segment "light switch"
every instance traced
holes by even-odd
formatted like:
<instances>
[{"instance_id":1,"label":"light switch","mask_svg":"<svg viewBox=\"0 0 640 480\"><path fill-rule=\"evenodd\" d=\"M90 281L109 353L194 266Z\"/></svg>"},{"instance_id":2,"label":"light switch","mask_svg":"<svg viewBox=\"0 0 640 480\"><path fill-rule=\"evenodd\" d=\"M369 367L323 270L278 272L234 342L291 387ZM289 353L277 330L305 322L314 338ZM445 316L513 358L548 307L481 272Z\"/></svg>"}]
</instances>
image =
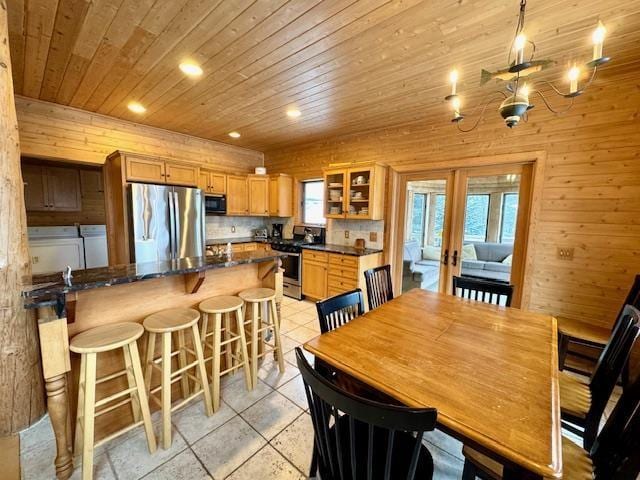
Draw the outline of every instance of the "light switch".
<instances>
[{"instance_id":1,"label":"light switch","mask_svg":"<svg viewBox=\"0 0 640 480\"><path fill-rule=\"evenodd\" d=\"M349 231L347 230L346 229L344 235L347 240L349 237Z\"/></svg>"}]
</instances>

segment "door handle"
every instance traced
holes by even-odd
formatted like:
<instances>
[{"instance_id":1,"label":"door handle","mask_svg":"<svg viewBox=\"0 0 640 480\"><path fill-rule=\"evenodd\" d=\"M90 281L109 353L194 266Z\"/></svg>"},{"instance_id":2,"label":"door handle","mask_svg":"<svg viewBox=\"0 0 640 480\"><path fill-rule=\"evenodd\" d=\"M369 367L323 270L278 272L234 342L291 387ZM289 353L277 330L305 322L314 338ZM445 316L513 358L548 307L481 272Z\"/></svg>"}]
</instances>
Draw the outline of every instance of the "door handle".
<instances>
[{"instance_id":1,"label":"door handle","mask_svg":"<svg viewBox=\"0 0 640 480\"><path fill-rule=\"evenodd\" d=\"M458 251L456 250L454 250L454 253L452 259L452 265L455 266L457 265L458 259Z\"/></svg>"},{"instance_id":2,"label":"door handle","mask_svg":"<svg viewBox=\"0 0 640 480\"><path fill-rule=\"evenodd\" d=\"M449 260L449 253L448 249L445 249L444 254L442 261L442 264L447 265Z\"/></svg>"},{"instance_id":3,"label":"door handle","mask_svg":"<svg viewBox=\"0 0 640 480\"><path fill-rule=\"evenodd\" d=\"M175 225L175 257L177 260L180 256L180 252L181 244L180 246L181 230L181 221L180 217L181 213L179 208L179 204L178 193L174 191L173 193L174 201Z\"/></svg>"}]
</instances>

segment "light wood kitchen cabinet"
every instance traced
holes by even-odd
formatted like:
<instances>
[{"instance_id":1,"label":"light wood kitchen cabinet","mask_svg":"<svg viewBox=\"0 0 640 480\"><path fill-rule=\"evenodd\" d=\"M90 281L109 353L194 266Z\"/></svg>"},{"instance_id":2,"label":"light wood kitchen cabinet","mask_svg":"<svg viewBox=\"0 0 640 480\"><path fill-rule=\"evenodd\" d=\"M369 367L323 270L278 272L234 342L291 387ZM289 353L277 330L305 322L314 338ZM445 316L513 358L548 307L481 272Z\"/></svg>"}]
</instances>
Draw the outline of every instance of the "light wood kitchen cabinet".
<instances>
[{"instance_id":1,"label":"light wood kitchen cabinet","mask_svg":"<svg viewBox=\"0 0 640 480\"><path fill-rule=\"evenodd\" d=\"M227 175L227 215L249 215L249 206L248 183L247 176L233 175Z\"/></svg>"},{"instance_id":2,"label":"light wood kitchen cabinet","mask_svg":"<svg viewBox=\"0 0 640 480\"><path fill-rule=\"evenodd\" d=\"M366 308L367 301L364 271L382 265L382 253L374 253L369 255L357 256L332 253L304 249L302 254L303 262L302 290L303 294L313 299L320 300L358 288L362 289ZM311 272L308 276L307 271Z\"/></svg>"},{"instance_id":3,"label":"light wood kitchen cabinet","mask_svg":"<svg viewBox=\"0 0 640 480\"><path fill-rule=\"evenodd\" d=\"M208 170L200 169L198 187L202 189L207 194L211 194L222 195L227 193L226 180L226 175L221 173L215 172Z\"/></svg>"},{"instance_id":4,"label":"light wood kitchen cabinet","mask_svg":"<svg viewBox=\"0 0 640 480\"><path fill-rule=\"evenodd\" d=\"M269 183L269 216L286 217L293 216L293 179L291 176L284 174L280 174L270 176Z\"/></svg>"},{"instance_id":5,"label":"light wood kitchen cabinet","mask_svg":"<svg viewBox=\"0 0 640 480\"><path fill-rule=\"evenodd\" d=\"M200 179L199 167L197 165L158 158L143 155L117 151L108 158L117 158L120 164L124 166L125 177L127 182L138 182L187 186L198 186Z\"/></svg>"},{"instance_id":6,"label":"light wood kitchen cabinet","mask_svg":"<svg viewBox=\"0 0 640 480\"><path fill-rule=\"evenodd\" d=\"M377 220L382 220L384 216L384 194L386 178L386 167L376 164L365 163L342 168L332 168L324 171L325 193L325 217L330 218L339 218Z\"/></svg>"},{"instance_id":7,"label":"light wood kitchen cabinet","mask_svg":"<svg viewBox=\"0 0 640 480\"><path fill-rule=\"evenodd\" d=\"M269 177L262 175L249 175L247 180L249 196L248 200L249 204L249 214L257 216L269 216Z\"/></svg>"},{"instance_id":8,"label":"light wood kitchen cabinet","mask_svg":"<svg viewBox=\"0 0 640 480\"><path fill-rule=\"evenodd\" d=\"M174 185L191 186L197 186L198 182L199 169L197 166L185 164L170 162L166 161L165 164L165 175L166 183Z\"/></svg>"},{"instance_id":9,"label":"light wood kitchen cabinet","mask_svg":"<svg viewBox=\"0 0 640 480\"><path fill-rule=\"evenodd\" d=\"M327 261L317 260L317 257L311 256L304 249L302 264L302 291L303 295L319 300L327 297L328 265Z\"/></svg>"},{"instance_id":10,"label":"light wood kitchen cabinet","mask_svg":"<svg viewBox=\"0 0 640 480\"><path fill-rule=\"evenodd\" d=\"M165 183L165 160L133 156L127 154L125 158L126 172L126 181L135 182Z\"/></svg>"},{"instance_id":11,"label":"light wood kitchen cabinet","mask_svg":"<svg viewBox=\"0 0 640 480\"><path fill-rule=\"evenodd\" d=\"M80 184L80 176L77 168L53 167L24 164L22 170L25 187L25 203L27 211L80 211L82 206Z\"/></svg>"}]
</instances>

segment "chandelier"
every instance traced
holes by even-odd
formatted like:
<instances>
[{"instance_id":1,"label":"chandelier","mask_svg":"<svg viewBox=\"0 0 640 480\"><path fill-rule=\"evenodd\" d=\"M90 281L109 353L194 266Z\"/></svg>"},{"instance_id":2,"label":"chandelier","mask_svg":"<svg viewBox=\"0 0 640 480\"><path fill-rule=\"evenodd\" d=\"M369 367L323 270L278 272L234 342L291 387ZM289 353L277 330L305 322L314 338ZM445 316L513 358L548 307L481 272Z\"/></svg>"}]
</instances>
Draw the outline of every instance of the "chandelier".
<instances>
[{"instance_id":1,"label":"chandelier","mask_svg":"<svg viewBox=\"0 0 640 480\"><path fill-rule=\"evenodd\" d=\"M504 83L503 89L489 93L474 109L469 116L472 116L480 109L476 122L468 129L461 128L461 123L465 116L461 111L461 99L457 91L458 73L455 69L450 72L449 79L451 86L451 93L444 99L450 103L453 110L452 122L456 124L458 129L463 132L469 132L477 127L487 108L497 97L502 100L498 109L507 127L512 128L516 126L522 121L526 122L528 118L528 111L534 107L530 100L530 95L536 94L550 111L556 114L567 112L573 105L574 99L585 91L594 80L598 67L608 62L610 58L603 55L603 45L606 29L600 21L592 34L593 50L592 59L581 67L574 63L568 70L567 75L570 90L563 92L550 82L543 80L539 83L548 85L553 93L570 101L563 110L556 110L551 106L543 92L526 83L528 77L556 62L544 59L535 60L536 44L523 34L525 17L526 0L521 0L518 21L507 59L507 67L493 72L482 69L480 82L481 86L492 80ZM579 85L583 70L590 72L587 81Z\"/></svg>"}]
</instances>

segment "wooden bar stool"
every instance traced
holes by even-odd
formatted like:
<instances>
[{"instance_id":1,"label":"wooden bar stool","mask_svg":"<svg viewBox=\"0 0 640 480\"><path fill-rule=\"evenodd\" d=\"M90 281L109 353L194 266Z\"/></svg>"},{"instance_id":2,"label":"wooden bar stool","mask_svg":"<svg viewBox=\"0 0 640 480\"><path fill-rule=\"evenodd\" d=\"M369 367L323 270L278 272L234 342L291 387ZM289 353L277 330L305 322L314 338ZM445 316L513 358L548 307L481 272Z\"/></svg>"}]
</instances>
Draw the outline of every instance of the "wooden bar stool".
<instances>
[{"instance_id":1,"label":"wooden bar stool","mask_svg":"<svg viewBox=\"0 0 640 480\"><path fill-rule=\"evenodd\" d=\"M171 412L180 408L203 393L206 415L211 416L213 412L201 342L198 326L200 315L198 311L188 308L175 308L161 311L148 316L143 323L144 327L149 333L146 361L145 383L149 398L157 402L160 406L162 411L163 433L163 448L168 449L171 445ZM172 408L171 399L171 390L172 384L180 380L184 399ZM154 367L161 371L161 385L151 390L151 379ZM162 352L160 357L155 358L155 345L157 333L162 335ZM185 343L184 333L187 329L191 329L193 344L193 349L189 348ZM172 333L178 334L178 350L172 351ZM178 370L172 372L172 360L173 356L178 356L179 366ZM189 379L201 386L190 395ZM192 368L196 368L196 377L188 372ZM161 401L153 395L161 390ZM191 355L195 359L188 364L187 354Z\"/></svg>"},{"instance_id":2,"label":"wooden bar stool","mask_svg":"<svg viewBox=\"0 0 640 480\"><path fill-rule=\"evenodd\" d=\"M244 327L244 322L242 314L243 300L235 296L218 296L207 299L199 304L199 308L203 315L201 335L204 352L208 346L211 350L211 356L205 357L205 362L212 360L211 377L213 406L214 412L218 410L220 399L220 377L230 372L235 372L241 366L244 370L246 387L249 391L253 388ZM208 332L209 314L213 315L213 325L212 330ZM224 353L225 361L225 370L221 371L221 357ZM235 316L236 327L233 331L230 326L234 320ZM208 337L213 337L213 342L207 342ZM235 345L235 351L231 347Z\"/></svg>"},{"instance_id":3,"label":"wooden bar stool","mask_svg":"<svg viewBox=\"0 0 640 480\"><path fill-rule=\"evenodd\" d=\"M97 327L79 334L71 339L70 350L81 355L81 362L78 395L77 417L75 437L75 454L82 450L82 479L87 480L93 478L93 452L94 448L140 425L144 425L150 454L156 451L156 441L153 429L136 341L144 332L143 327L136 323L125 322ZM133 413L134 423L112 434L98 442L94 443L94 421L96 417L113 410L130 402ZM119 349L123 349L125 369L100 378L96 378L97 354ZM127 377L128 388L104 398L96 402L95 395L96 385L115 379L124 375ZM96 411L96 409L125 396L128 398Z\"/></svg>"},{"instance_id":4,"label":"wooden bar stool","mask_svg":"<svg viewBox=\"0 0 640 480\"><path fill-rule=\"evenodd\" d=\"M238 295L245 303L245 309L251 304L251 318L244 323L250 327L250 339L246 341L251 346L250 355L252 384L255 386L257 382L258 359L265 356L272 351L278 362L280 373L284 372L284 364L279 327L279 321L275 299L276 295L275 290L267 288L255 288L242 291ZM264 342L265 348L263 352L259 354L258 351L260 340ZM264 332L272 332L273 343L269 343L270 335Z\"/></svg>"}]
</instances>

